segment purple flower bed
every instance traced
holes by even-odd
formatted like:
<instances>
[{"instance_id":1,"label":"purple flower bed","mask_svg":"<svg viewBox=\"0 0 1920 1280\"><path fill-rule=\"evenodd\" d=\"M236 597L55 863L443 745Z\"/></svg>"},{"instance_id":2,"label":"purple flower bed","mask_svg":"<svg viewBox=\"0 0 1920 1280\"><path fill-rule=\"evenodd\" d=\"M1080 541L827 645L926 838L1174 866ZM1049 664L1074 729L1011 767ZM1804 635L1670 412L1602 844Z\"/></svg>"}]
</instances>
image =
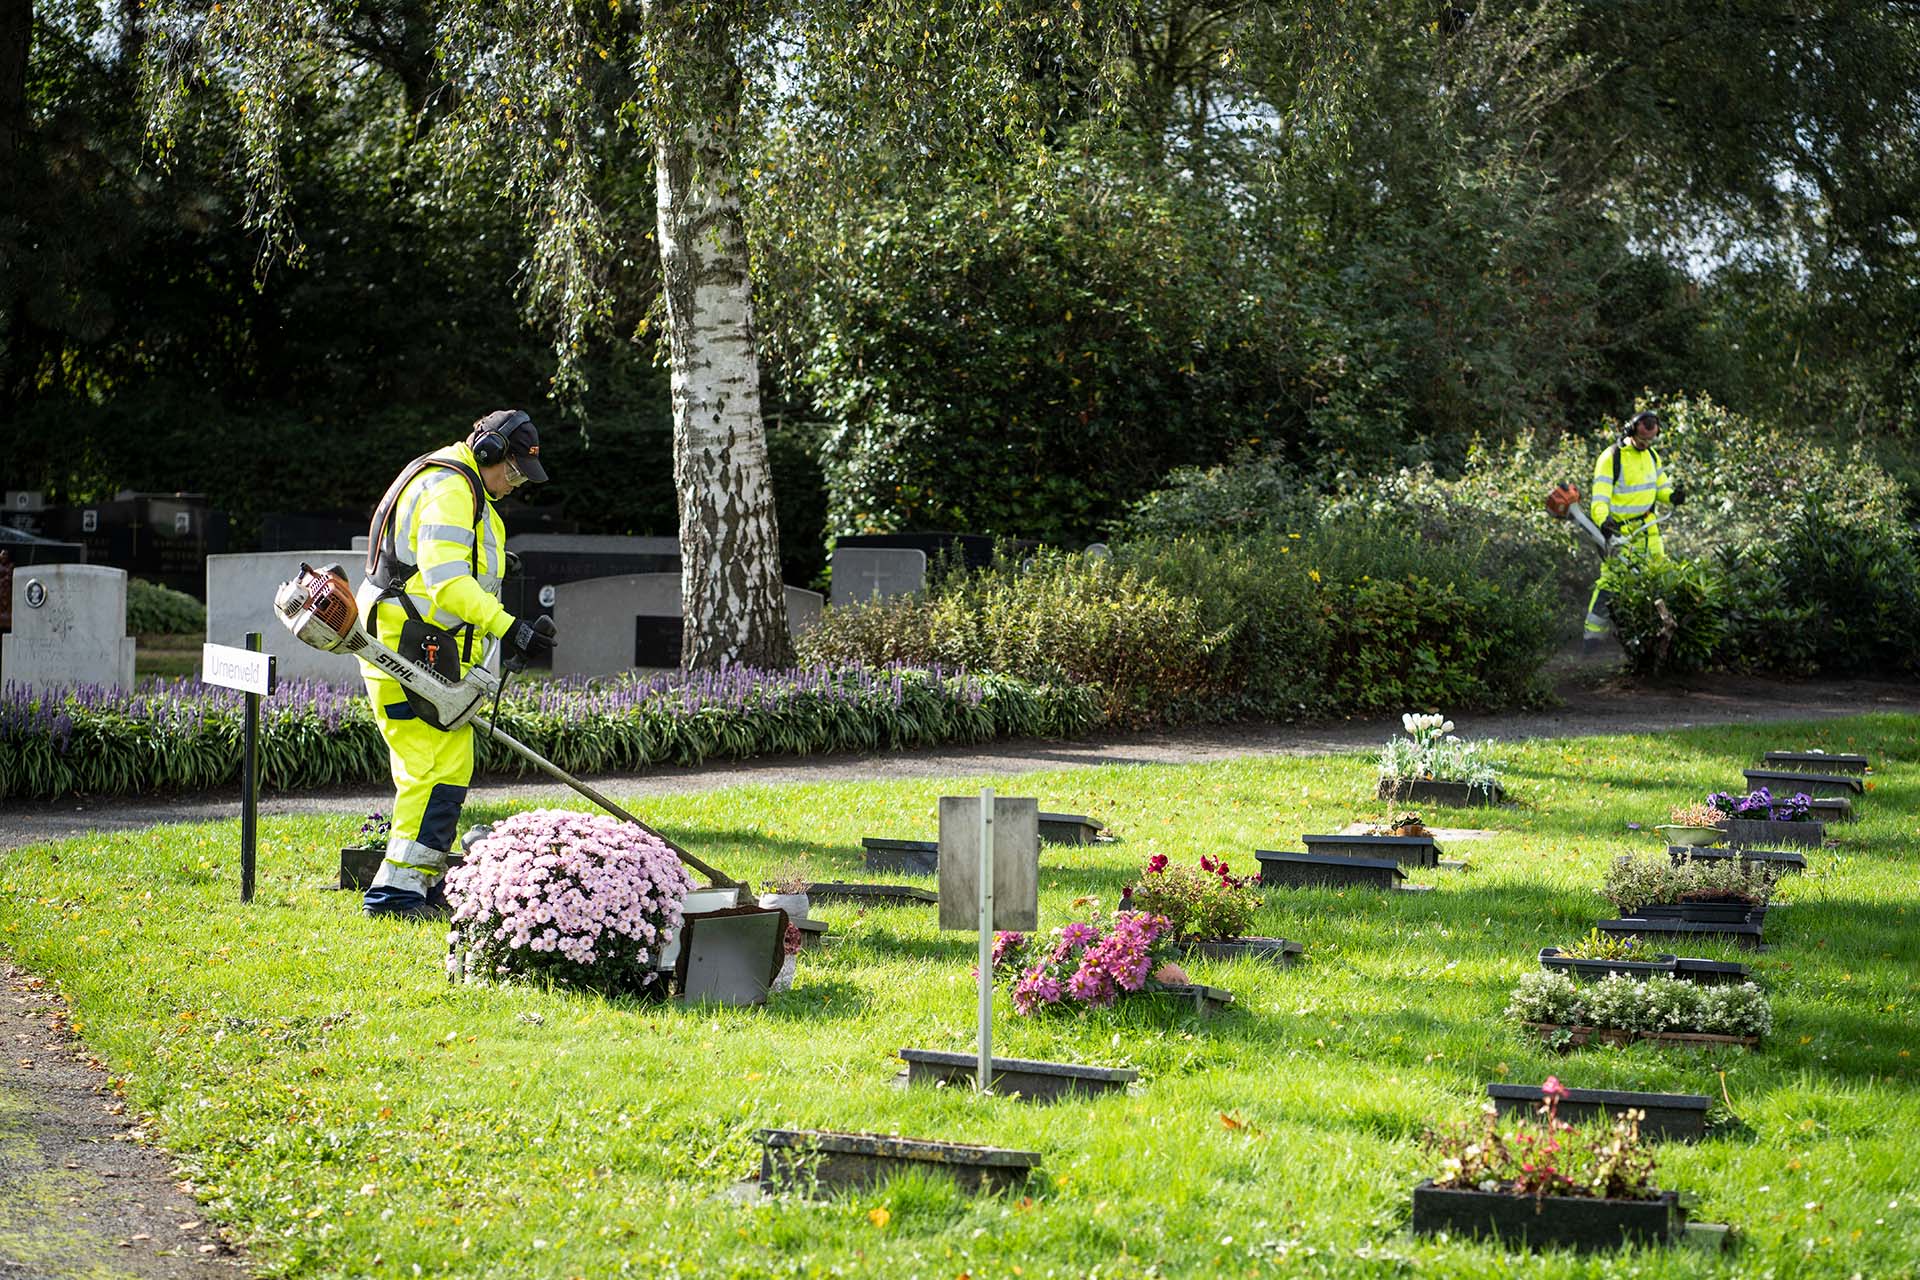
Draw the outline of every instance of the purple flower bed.
<instances>
[{"instance_id":1,"label":"purple flower bed","mask_svg":"<svg viewBox=\"0 0 1920 1280\"><path fill-rule=\"evenodd\" d=\"M572 772L632 771L663 763L694 764L713 758L839 750L878 750L1016 736L1073 737L1099 724L1099 694L1082 686L1033 682L950 670L822 668L771 671L739 668L591 682L577 678L511 686L498 711L500 727ZM10 683L0 692L0 799L209 789L238 781L244 694L186 679L144 681L130 693L85 686L36 695ZM361 689L290 680L263 702L261 777L267 790L387 781L388 757ZM482 739L481 773L525 774L531 767Z\"/></svg>"}]
</instances>

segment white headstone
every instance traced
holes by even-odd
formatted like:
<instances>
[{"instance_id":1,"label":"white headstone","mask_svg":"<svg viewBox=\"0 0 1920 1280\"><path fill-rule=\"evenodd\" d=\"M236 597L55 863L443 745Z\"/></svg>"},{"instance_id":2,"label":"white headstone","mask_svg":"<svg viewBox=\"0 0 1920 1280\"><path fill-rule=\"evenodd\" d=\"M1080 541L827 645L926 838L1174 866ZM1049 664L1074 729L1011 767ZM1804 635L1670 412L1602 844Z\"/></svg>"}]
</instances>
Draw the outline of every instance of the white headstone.
<instances>
[{"instance_id":1,"label":"white headstone","mask_svg":"<svg viewBox=\"0 0 1920 1280\"><path fill-rule=\"evenodd\" d=\"M278 619L272 606L277 586L297 576L303 562L318 568L334 562L346 566L350 583L358 580L365 556L339 549L270 552L209 555L206 559L207 642L241 648L247 632L262 632L263 652L276 656L278 680L311 679L339 686L359 687L361 680L358 662L351 657L316 649L298 640Z\"/></svg>"},{"instance_id":2,"label":"white headstone","mask_svg":"<svg viewBox=\"0 0 1920 1280\"><path fill-rule=\"evenodd\" d=\"M832 602L836 607L920 591L925 586L927 559L925 551L903 548L840 547L831 554Z\"/></svg>"},{"instance_id":3,"label":"white headstone","mask_svg":"<svg viewBox=\"0 0 1920 1280\"><path fill-rule=\"evenodd\" d=\"M552 616L559 635L552 657L555 675L604 676L635 669L637 622L641 617L676 619L682 616L680 574L671 573L625 575L556 584ZM784 588L790 629L797 634L818 622L825 602L820 594L793 587Z\"/></svg>"},{"instance_id":4,"label":"white headstone","mask_svg":"<svg viewBox=\"0 0 1920 1280\"><path fill-rule=\"evenodd\" d=\"M15 571L12 587L12 631L0 646L0 681L22 685L39 692L62 686L93 684L129 690L133 685L135 640L126 634L127 572L108 566L77 564L32 565Z\"/></svg>"},{"instance_id":5,"label":"white headstone","mask_svg":"<svg viewBox=\"0 0 1920 1280\"><path fill-rule=\"evenodd\" d=\"M993 808L993 927L997 930L1031 931L1038 927L1039 810L1037 798L995 796ZM977 795L939 797L939 928L975 931L979 923L981 797Z\"/></svg>"},{"instance_id":6,"label":"white headstone","mask_svg":"<svg viewBox=\"0 0 1920 1280\"><path fill-rule=\"evenodd\" d=\"M39 491L6 491L4 495L4 506L7 511L16 512L38 512L45 509L44 493Z\"/></svg>"}]
</instances>

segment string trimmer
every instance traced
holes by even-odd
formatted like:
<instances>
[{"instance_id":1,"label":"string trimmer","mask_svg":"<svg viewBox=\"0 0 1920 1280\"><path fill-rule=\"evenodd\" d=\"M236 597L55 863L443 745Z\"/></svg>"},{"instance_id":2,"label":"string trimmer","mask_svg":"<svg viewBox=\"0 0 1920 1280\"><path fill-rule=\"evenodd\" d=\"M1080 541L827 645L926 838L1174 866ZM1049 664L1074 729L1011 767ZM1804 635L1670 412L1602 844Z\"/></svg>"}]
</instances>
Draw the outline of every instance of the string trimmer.
<instances>
[{"instance_id":1,"label":"string trimmer","mask_svg":"<svg viewBox=\"0 0 1920 1280\"><path fill-rule=\"evenodd\" d=\"M687 865L721 887L745 887L703 862L586 783L579 780L504 731L478 712L491 698L497 702L503 682L481 666L471 667L461 679L451 679L430 667L412 662L367 632L343 568L333 564L317 570L303 562L299 577L278 587L275 598L276 611L286 628L304 643L321 650L353 656L370 663L431 704L443 729L456 729L469 723L537 768L623 821L630 822L667 846Z\"/></svg>"}]
</instances>

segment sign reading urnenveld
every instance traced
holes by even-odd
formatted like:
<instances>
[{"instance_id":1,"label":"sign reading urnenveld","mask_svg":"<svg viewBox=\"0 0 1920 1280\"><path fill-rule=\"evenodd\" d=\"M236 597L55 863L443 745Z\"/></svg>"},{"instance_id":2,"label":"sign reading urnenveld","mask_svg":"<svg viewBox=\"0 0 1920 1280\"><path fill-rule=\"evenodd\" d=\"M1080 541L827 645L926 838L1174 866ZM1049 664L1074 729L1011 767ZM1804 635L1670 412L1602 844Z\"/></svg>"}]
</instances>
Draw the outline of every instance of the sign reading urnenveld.
<instances>
[{"instance_id":1,"label":"sign reading urnenveld","mask_svg":"<svg viewBox=\"0 0 1920 1280\"><path fill-rule=\"evenodd\" d=\"M274 692L275 662L273 655L229 646L204 643L201 682L264 696Z\"/></svg>"},{"instance_id":2,"label":"sign reading urnenveld","mask_svg":"<svg viewBox=\"0 0 1920 1280\"><path fill-rule=\"evenodd\" d=\"M275 691L276 658L261 651L263 634L251 631L246 637L246 649L207 643L203 645L202 682L245 692L242 770L241 875L241 899L244 904L253 900L257 843L259 700Z\"/></svg>"}]
</instances>

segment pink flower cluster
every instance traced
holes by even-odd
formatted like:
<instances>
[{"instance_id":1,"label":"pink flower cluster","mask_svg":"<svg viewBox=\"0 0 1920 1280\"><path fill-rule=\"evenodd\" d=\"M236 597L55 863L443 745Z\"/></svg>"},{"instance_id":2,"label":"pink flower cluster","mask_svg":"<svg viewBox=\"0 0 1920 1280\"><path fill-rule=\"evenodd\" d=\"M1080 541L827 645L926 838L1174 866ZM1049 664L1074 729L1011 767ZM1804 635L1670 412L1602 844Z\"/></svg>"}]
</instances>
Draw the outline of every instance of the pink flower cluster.
<instances>
[{"instance_id":1,"label":"pink flower cluster","mask_svg":"<svg viewBox=\"0 0 1920 1280\"><path fill-rule=\"evenodd\" d=\"M1015 1010L1023 1015L1069 1003L1090 1007L1110 1007L1121 994L1142 991L1147 985L1171 937L1166 917L1120 910L1105 931L1091 923L1075 922L1054 931L1051 940L1021 954L1017 943L1002 952L1001 939L996 939L996 968L1002 960L1019 973L1011 991ZM1018 940L1018 934L1001 937Z\"/></svg>"},{"instance_id":2,"label":"pink flower cluster","mask_svg":"<svg viewBox=\"0 0 1920 1280\"><path fill-rule=\"evenodd\" d=\"M469 970L490 977L515 977L537 970L578 985L605 989L610 983L586 977L597 965L637 988L651 984L651 956L681 922L683 900L694 882L668 846L633 825L605 816L562 810L536 810L507 817L469 850L466 864L447 873L455 944L464 943L471 958Z\"/></svg>"}]
</instances>

